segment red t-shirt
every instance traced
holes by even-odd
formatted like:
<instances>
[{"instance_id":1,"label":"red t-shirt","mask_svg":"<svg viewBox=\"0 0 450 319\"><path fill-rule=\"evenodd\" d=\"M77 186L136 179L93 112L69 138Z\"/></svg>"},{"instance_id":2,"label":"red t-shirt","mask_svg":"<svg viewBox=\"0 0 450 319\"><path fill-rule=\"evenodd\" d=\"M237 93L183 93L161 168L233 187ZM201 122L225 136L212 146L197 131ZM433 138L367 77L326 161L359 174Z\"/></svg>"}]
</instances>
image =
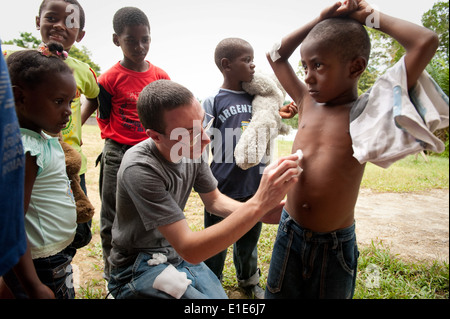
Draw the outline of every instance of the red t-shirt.
<instances>
[{"instance_id":1,"label":"red t-shirt","mask_svg":"<svg viewBox=\"0 0 450 319\"><path fill-rule=\"evenodd\" d=\"M105 139L109 138L119 143L127 145L134 145L148 138L142 125L139 120L136 104L140 93L146 85L156 80L165 79L170 80L168 74L160 68L153 65L149 62L149 69L144 72L138 72L130 70L122 66L119 62L99 77L98 81L100 86L99 103L99 110L97 113L97 121L101 130L101 137Z\"/></svg>"}]
</instances>

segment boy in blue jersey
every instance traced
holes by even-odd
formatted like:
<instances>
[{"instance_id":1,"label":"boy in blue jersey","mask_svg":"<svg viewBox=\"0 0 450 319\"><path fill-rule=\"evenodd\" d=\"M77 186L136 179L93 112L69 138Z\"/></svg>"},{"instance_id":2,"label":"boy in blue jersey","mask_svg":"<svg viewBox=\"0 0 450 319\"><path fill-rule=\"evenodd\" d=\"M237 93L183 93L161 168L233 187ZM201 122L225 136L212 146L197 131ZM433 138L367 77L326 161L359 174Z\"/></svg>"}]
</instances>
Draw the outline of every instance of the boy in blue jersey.
<instances>
[{"instance_id":1,"label":"boy in blue jersey","mask_svg":"<svg viewBox=\"0 0 450 319\"><path fill-rule=\"evenodd\" d=\"M211 132L214 137L211 143L213 159L211 163L211 169L218 182L218 189L224 194L238 201L245 202L253 196L258 188L265 165L267 161L263 159L261 163L248 169L244 170L237 166L234 157L234 150L242 133L251 120L252 114L252 96L243 90L242 83L251 81L255 72L254 53L252 46L245 40L237 38L228 38L221 41L217 46L215 52L215 63L223 75L224 81L217 93L207 98L202 104L205 112L215 117ZM257 245L261 230L261 224L259 221L250 231L234 244L233 256L239 286L251 297L259 299L264 298L264 292L259 286L260 271L257 266ZM220 280L221 278L227 251L225 250L205 262ZM205 210L205 228L220 222L222 218L212 214Z\"/></svg>"}]
</instances>

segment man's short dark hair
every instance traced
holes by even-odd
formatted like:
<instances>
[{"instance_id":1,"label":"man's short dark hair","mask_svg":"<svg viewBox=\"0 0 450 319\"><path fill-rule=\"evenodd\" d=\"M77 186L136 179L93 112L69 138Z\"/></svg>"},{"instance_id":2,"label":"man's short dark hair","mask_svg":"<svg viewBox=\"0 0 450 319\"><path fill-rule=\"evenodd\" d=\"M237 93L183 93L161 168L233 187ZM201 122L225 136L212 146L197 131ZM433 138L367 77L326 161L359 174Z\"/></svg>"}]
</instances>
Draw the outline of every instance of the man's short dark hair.
<instances>
[{"instance_id":1,"label":"man's short dark hair","mask_svg":"<svg viewBox=\"0 0 450 319\"><path fill-rule=\"evenodd\" d=\"M170 80L158 80L149 84L143 89L138 98L137 107L139 118L145 129L151 129L163 134L165 133L166 123L164 123L164 112L175 109L175 108L192 103L195 97L190 90L183 86Z\"/></svg>"},{"instance_id":2,"label":"man's short dark hair","mask_svg":"<svg viewBox=\"0 0 450 319\"><path fill-rule=\"evenodd\" d=\"M148 18L144 12L138 8L134 7L125 7L118 10L115 14L113 18L113 27L114 31L117 35L121 35L124 31L125 27L129 26L146 25L150 30L150 24Z\"/></svg>"},{"instance_id":3,"label":"man's short dark hair","mask_svg":"<svg viewBox=\"0 0 450 319\"><path fill-rule=\"evenodd\" d=\"M318 23L310 32L306 38L323 43L338 53L344 61L351 61L359 56L364 57L368 62L371 49L370 39L365 27L355 20L347 18L331 18Z\"/></svg>"}]
</instances>

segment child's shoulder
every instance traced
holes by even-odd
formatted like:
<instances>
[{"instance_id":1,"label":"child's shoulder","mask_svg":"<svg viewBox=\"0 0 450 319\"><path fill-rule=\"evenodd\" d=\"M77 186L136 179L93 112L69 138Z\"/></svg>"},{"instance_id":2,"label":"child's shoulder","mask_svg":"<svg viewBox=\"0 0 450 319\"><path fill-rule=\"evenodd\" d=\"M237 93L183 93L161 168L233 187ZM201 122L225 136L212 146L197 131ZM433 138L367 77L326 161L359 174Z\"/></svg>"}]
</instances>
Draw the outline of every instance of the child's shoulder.
<instances>
[{"instance_id":1,"label":"child's shoulder","mask_svg":"<svg viewBox=\"0 0 450 319\"><path fill-rule=\"evenodd\" d=\"M148 61L147 61L149 64L149 72L152 72L156 74L162 79L166 79L170 80L170 78L168 74L165 70L160 67L155 65Z\"/></svg>"},{"instance_id":2,"label":"child's shoulder","mask_svg":"<svg viewBox=\"0 0 450 319\"><path fill-rule=\"evenodd\" d=\"M221 88L217 91L216 98L219 99L226 99L224 100L229 101L232 103L249 103L253 100L253 96L251 95L247 92L243 90L238 91Z\"/></svg>"},{"instance_id":3,"label":"child's shoulder","mask_svg":"<svg viewBox=\"0 0 450 319\"><path fill-rule=\"evenodd\" d=\"M113 76L114 77L118 75L116 74L120 74L123 73L122 71L124 68L120 66L120 62L118 62L116 63L104 72L99 76L99 79Z\"/></svg>"},{"instance_id":4,"label":"child's shoulder","mask_svg":"<svg viewBox=\"0 0 450 319\"><path fill-rule=\"evenodd\" d=\"M24 148L24 153L28 153L32 156L36 158L37 165L42 168L47 161L50 154L49 149L61 150L61 147L58 141L58 137L53 137L44 133L45 132L38 133L24 128L20 128L21 136L22 143Z\"/></svg>"},{"instance_id":5,"label":"child's shoulder","mask_svg":"<svg viewBox=\"0 0 450 319\"><path fill-rule=\"evenodd\" d=\"M69 56L65 61L68 65L69 67L73 69L75 75L77 75L83 78L93 78L97 81L97 76L94 70L86 63L75 58Z\"/></svg>"},{"instance_id":6,"label":"child's shoulder","mask_svg":"<svg viewBox=\"0 0 450 319\"><path fill-rule=\"evenodd\" d=\"M79 60L73 57L69 56L65 61L70 67L74 69L74 71L82 70L86 70L90 69L90 65L85 62Z\"/></svg>"}]
</instances>

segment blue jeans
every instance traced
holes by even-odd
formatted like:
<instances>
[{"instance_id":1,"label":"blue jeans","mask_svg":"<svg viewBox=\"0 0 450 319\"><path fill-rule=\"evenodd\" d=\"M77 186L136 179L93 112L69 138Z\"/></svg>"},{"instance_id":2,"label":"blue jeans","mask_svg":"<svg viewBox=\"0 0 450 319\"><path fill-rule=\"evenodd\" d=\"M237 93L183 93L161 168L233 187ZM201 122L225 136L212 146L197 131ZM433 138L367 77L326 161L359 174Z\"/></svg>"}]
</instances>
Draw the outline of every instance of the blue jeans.
<instances>
[{"instance_id":1,"label":"blue jeans","mask_svg":"<svg viewBox=\"0 0 450 319\"><path fill-rule=\"evenodd\" d=\"M147 299L158 298L169 299L173 297L152 287L156 277L167 267L167 263L154 266L149 266L147 261L153 257L144 253L140 253L132 265L125 267L111 267L111 276L107 287L115 299ZM203 262L197 265L193 265L183 261L181 264L175 267L178 271L186 273L188 279L192 281L181 299L227 299L227 295L223 289L221 284L217 278L207 266Z\"/></svg>"},{"instance_id":2,"label":"blue jeans","mask_svg":"<svg viewBox=\"0 0 450 319\"><path fill-rule=\"evenodd\" d=\"M67 247L66 249L55 255L45 258L33 259L34 266L41 282L53 291L57 299L75 299L75 292L73 284L73 272L71 262L76 252L75 248ZM11 270L3 277L8 287L17 299L28 299L28 296L20 283L13 270Z\"/></svg>"},{"instance_id":3,"label":"blue jeans","mask_svg":"<svg viewBox=\"0 0 450 319\"><path fill-rule=\"evenodd\" d=\"M295 298L314 299L322 298L331 299L352 299L354 292L357 269L357 261L359 254L356 241L355 225L331 233L316 233L300 227L289 215L286 210L283 210L273 251L267 282L265 299L291 299Z\"/></svg>"},{"instance_id":4,"label":"blue jeans","mask_svg":"<svg viewBox=\"0 0 450 319\"><path fill-rule=\"evenodd\" d=\"M239 287L250 287L259 284L260 272L257 266L258 258L257 251L257 247L263 223L259 222L236 242L233 245L233 259L236 270L236 274L238 281ZM214 273L222 281L222 274L227 253L227 250L225 250L206 260L205 263ZM204 215L204 224L206 228L218 223L224 219L220 217L212 214L205 210Z\"/></svg>"}]
</instances>

